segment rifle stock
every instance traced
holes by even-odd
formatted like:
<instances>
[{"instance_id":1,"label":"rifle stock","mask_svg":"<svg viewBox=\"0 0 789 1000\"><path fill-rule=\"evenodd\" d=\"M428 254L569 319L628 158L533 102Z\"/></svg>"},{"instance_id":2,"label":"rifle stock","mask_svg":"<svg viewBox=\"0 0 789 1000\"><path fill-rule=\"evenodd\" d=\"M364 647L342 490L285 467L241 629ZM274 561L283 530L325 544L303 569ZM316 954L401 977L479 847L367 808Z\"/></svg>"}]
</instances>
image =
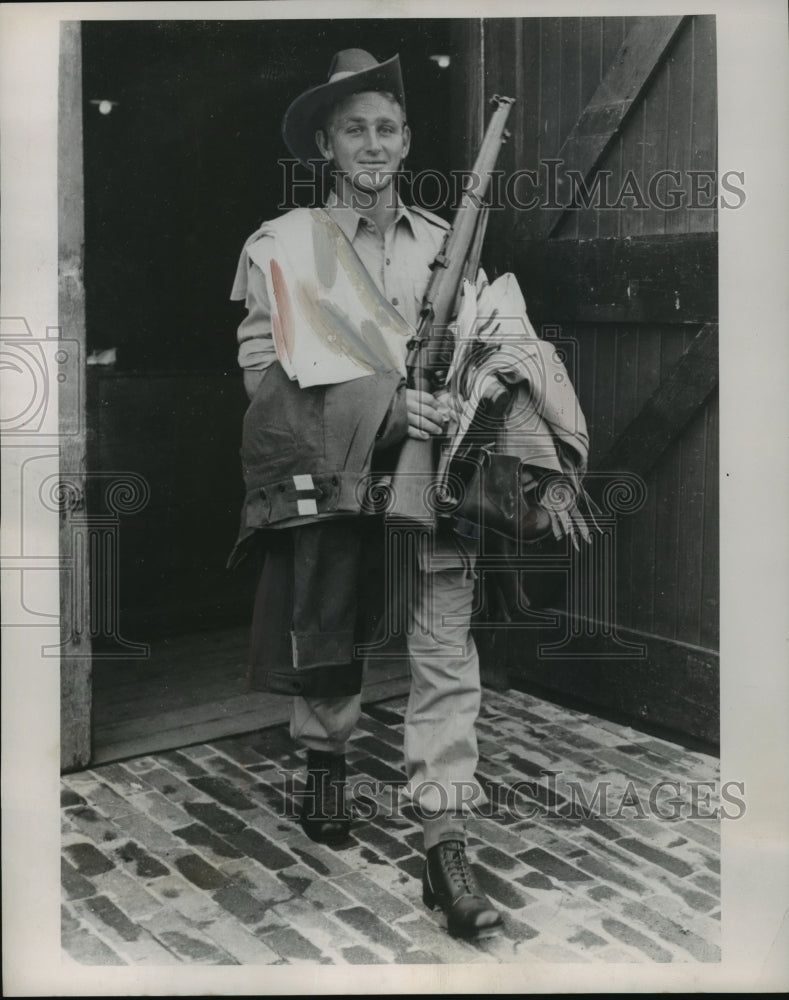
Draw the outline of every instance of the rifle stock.
<instances>
[{"instance_id":1,"label":"rifle stock","mask_svg":"<svg viewBox=\"0 0 789 1000\"><path fill-rule=\"evenodd\" d=\"M495 106L472 171L471 182L464 191L452 225L432 266L432 273L422 305L417 332L410 345L406 363L409 387L430 392L443 385L448 366L445 357L433 358L437 331L446 344L446 328L456 317L464 277L475 280L487 216L487 206L484 202L501 145L506 135L505 126L514 99L496 95L491 102ZM440 437L424 440L408 437L401 446L396 467L391 480L388 516L429 525L435 521L436 499L433 490Z\"/></svg>"}]
</instances>

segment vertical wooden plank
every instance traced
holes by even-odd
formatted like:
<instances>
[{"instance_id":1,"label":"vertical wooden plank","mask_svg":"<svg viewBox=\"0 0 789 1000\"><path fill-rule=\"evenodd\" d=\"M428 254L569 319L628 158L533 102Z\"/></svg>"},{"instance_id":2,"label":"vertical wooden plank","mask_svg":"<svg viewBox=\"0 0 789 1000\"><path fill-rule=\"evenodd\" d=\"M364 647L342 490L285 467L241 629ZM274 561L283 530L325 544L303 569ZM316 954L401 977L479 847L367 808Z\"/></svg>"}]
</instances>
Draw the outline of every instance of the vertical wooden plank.
<instances>
[{"instance_id":1,"label":"vertical wooden plank","mask_svg":"<svg viewBox=\"0 0 789 1000\"><path fill-rule=\"evenodd\" d=\"M693 87L693 36L695 20L691 17L679 33L667 63L669 78L669 119L667 165L669 169L679 171L682 176L686 199L689 193L688 172L690 165ZM666 232L688 232L688 209L684 207L666 213Z\"/></svg>"},{"instance_id":2,"label":"vertical wooden plank","mask_svg":"<svg viewBox=\"0 0 789 1000\"><path fill-rule=\"evenodd\" d=\"M656 521L655 584L655 602L654 629L657 634L669 638L675 638L677 629L677 583L680 504L679 491L682 472L680 443L676 440L668 449L658 464L656 482L657 517ZM661 379L683 354L684 346L682 332L665 328L661 336Z\"/></svg>"},{"instance_id":3,"label":"vertical wooden plank","mask_svg":"<svg viewBox=\"0 0 789 1000\"><path fill-rule=\"evenodd\" d=\"M616 387L614 417L614 435L618 436L635 416L639 408L637 391L638 353L638 331L619 327L614 332L616 343L616 368L614 376ZM616 549L618 591L617 598L617 623L628 624L632 617L634 582L640 580L640 573L634 572L633 557L638 541L633 535L630 519L626 518L617 526Z\"/></svg>"},{"instance_id":4,"label":"vertical wooden plank","mask_svg":"<svg viewBox=\"0 0 789 1000\"><path fill-rule=\"evenodd\" d=\"M540 130L538 156L541 161L556 156L562 141L559 118L560 114L561 82L559 69L561 60L561 18L546 18L541 21L540 77Z\"/></svg>"},{"instance_id":5,"label":"vertical wooden plank","mask_svg":"<svg viewBox=\"0 0 789 1000\"><path fill-rule=\"evenodd\" d=\"M84 539L84 531L74 531L77 521L84 523L86 453L84 377L62 382L59 387L60 424L74 432L61 435L59 462L61 476L72 484L79 499L75 505L66 505L60 520L60 545L61 685L61 768L65 770L86 766L91 758L91 647L88 624L89 592L88 560L77 558L78 539ZM59 263L59 321L61 338L79 344L81 365L86 358L85 303L83 272L84 210L82 138L81 27L80 22L61 22L59 69L58 183L59 189L58 245Z\"/></svg>"},{"instance_id":6,"label":"vertical wooden plank","mask_svg":"<svg viewBox=\"0 0 789 1000\"><path fill-rule=\"evenodd\" d=\"M563 143L580 116L582 109L580 102L581 55L580 38L580 18L566 17L561 20L559 79L559 99L558 122L559 144ZM569 210L564 216L554 236L569 238L577 237L577 211Z\"/></svg>"},{"instance_id":7,"label":"vertical wooden plank","mask_svg":"<svg viewBox=\"0 0 789 1000\"><path fill-rule=\"evenodd\" d=\"M706 171L717 171L717 119L715 18L711 15L693 17L693 87L691 165L692 170ZM716 186L714 182L699 188L697 203L699 207L692 207L689 212L688 225L689 231L714 231L717 227L717 213L714 207Z\"/></svg>"},{"instance_id":8,"label":"vertical wooden plank","mask_svg":"<svg viewBox=\"0 0 789 1000\"><path fill-rule=\"evenodd\" d=\"M541 20L536 18L519 19L515 20L515 96L517 102L513 109L513 164L515 170L539 170L540 94L540 50ZM514 238L533 238L539 234L539 211L521 211L515 208L507 208L506 212L514 217ZM513 192L516 198L524 200L533 192L533 186L524 184Z\"/></svg>"},{"instance_id":9,"label":"vertical wooden plank","mask_svg":"<svg viewBox=\"0 0 789 1000\"><path fill-rule=\"evenodd\" d=\"M604 19L600 17L581 18L580 89L580 107L585 107L597 88L602 78L603 70L603 31ZM597 237L598 233L598 210L592 207L578 209L577 237L581 239Z\"/></svg>"},{"instance_id":10,"label":"vertical wooden plank","mask_svg":"<svg viewBox=\"0 0 789 1000\"><path fill-rule=\"evenodd\" d=\"M646 479L647 500L644 507L630 521L631 529L638 537L638 547L632 554L633 568L639 585L634 588L634 597L631 612L632 627L654 633L655 585L654 575L656 544L656 526L657 512L656 477L654 470ZM638 331L638 367L636 375L637 396L640 403L646 400L658 386L660 377L660 329L655 327L645 326Z\"/></svg>"},{"instance_id":11,"label":"vertical wooden plank","mask_svg":"<svg viewBox=\"0 0 789 1000\"><path fill-rule=\"evenodd\" d=\"M678 485L680 504L678 532L677 617L677 636L679 640L700 645L702 594L703 535L704 523L706 427L706 413L703 409L691 420L680 441L680 455L681 477Z\"/></svg>"},{"instance_id":12,"label":"vertical wooden plank","mask_svg":"<svg viewBox=\"0 0 789 1000\"><path fill-rule=\"evenodd\" d=\"M615 381L614 376L616 357L616 344L611 327L599 327L596 333L596 349L595 353L593 427L590 433L592 441L590 463L604 454L612 445L614 438L615 400Z\"/></svg>"},{"instance_id":13,"label":"vertical wooden plank","mask_svg":"<svg viewBox=\"0 0 789 1000\"><path fill-rule=\"evenodd\" d=\"M660 171L667 169L669 116L669 73L666 66L663 66L652 81L644 100L644 136L643 176L647 187L646 191L649 207L642 215L642 234L663 234L666 230L666 209L655 203L649 191L650 179ZM665 179L655 186L655 199L665 204L671 204L669 193L672 187L677 187L669 179Z\"/></svg>"},{"instance_id":14,"label":"vertical wooden plank","mask_svg":"<svg viewBox=\"0 0 789 1000\"><path fill-rule=\"evenodd\" d=\"M717 393L710 398L705 409L706 423L705 481L702 550L700 644L714 649L718 648L720 635L719 616L719 403Z\"/></svg>"},{"instance_id":15,"label":"vertical wooden plank","mask_svg":"<svg viewBox=\"0 0 789 1000\"><path fill-rule=\"evenodd\" d=\"M602 75L604 76L615 57L625 36L625 18L604 18L602 57ZM620 134L613 142L601 162L601 169L611 171L609 186L611 200L615 199L622 182L622 139ZM600 237L616 236L620 235L620 211L602 208L597 213L597 230Z\"/></svg>"},{"instance_id":16,"label":"vertical wooden plank","mask_svg":"<svg viewBox=\"0 0 789 1000\"><path fill-rule=\"evenodd\" d=\"M483 107L486 126L493 110L489 102L495 94L515 97L516 105L510 113L508 123L509 139L505 139L499 152L496 169L504 172L504 177L510 177L515 170L514 141L518 128L518 116L515 110L523 100L523 94L517 90L517 68L522 32L520 19L499 18L484 20L485 59L484 102ZM517 216L512 211L495 210L490 213L482 263L492 280L500 274L512 270L512 247ZM504 186L500 185L499 198L504 199Z\"/></svg>"}]
</instances>

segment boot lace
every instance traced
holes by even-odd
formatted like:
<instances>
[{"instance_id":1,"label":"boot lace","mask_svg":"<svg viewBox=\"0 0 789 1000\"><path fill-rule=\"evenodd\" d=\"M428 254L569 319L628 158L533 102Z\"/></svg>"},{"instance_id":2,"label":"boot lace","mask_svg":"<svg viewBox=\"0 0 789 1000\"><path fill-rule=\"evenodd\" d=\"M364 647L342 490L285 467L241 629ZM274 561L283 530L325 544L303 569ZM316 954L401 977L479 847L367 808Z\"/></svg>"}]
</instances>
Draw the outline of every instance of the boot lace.
<instances>
[{"instance_id":1,"label":"boot lace","mask_svg":"<svg viewBox=\"0 0 789 1000\"><path fill-rule=\"evenodd\" d=\"M458 887L473 895L478 895L479 891L473 874L470 868L466 854L461 846L449 842L442 852L445 860L447 875Z\"/></svg>"}]
</instances>

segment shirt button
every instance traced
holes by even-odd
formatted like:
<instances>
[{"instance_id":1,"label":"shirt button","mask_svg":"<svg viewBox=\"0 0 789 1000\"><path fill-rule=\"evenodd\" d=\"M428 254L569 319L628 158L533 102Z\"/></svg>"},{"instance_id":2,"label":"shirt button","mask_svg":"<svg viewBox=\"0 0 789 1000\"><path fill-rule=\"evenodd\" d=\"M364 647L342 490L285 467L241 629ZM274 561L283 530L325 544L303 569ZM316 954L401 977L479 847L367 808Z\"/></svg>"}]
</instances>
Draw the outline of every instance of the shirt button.
<instances>
[{"instance_id":1,"label":"shirt button","mask_svg":"<svg viewBox=\"0 0 789 1000\"><path fill-rule=\"evenodd\" d=\"M391 264L391 262L390 258L386 258L385 262L387 266Z\"/></svg>"},{"instance_id":2,"label":"shirt button","mask_svg":"<svg viewBox=\"0 0 789 1000\"><path fill-rule=\"evenodd\" d=\"M393 297L391 301L392 301L392 304L396 306L399 304L399 300L397 297Z\"/></svg>"}]
</instances>

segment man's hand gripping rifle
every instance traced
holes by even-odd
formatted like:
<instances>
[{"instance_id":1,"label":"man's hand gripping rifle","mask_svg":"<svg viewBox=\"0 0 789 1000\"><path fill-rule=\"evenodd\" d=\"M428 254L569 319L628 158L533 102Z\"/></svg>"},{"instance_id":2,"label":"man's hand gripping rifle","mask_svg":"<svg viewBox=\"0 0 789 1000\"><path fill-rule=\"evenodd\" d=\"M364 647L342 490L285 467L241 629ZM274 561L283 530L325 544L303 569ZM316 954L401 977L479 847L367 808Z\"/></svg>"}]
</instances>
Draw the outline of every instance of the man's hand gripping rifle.
<instances>
[{"instance_id":1,"label":"man's hand gripping rifle","mask_svg":"<svg viewBox=\"0 0 789 1000\"><path fill-rule=\"evenodd\" d=\"M487 219L487 205L485 201L500 148L508 134L505 127L514 98L495 96L491 101L495 108L452 225L432 266L432 275L423 301L416 335L410 343L406 361L409 387L433 393L440 392L444 389L454 347L448 327L456 318L460 303L464 278L475 281ZM437 463L436 439L422 440L407 438L402 446L391 484L392 499L388 515L431 524L434 518L434 505L431 500Z\"/></svg>"}]
</instances>

